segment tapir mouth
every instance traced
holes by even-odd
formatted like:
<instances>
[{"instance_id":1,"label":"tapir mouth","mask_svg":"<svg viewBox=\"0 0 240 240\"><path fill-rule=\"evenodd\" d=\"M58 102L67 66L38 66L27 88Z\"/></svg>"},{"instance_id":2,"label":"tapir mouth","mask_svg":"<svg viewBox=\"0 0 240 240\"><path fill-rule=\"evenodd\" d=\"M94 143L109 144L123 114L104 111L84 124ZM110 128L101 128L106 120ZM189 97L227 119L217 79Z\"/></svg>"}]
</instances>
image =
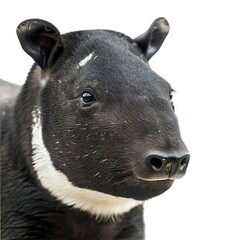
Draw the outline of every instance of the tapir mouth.
<instances>
[{"instance_id":1,"label":"tapir mouth","mask_svg":"<svg viewBox=\"0 0 240 240\"><path fill-rule=\"evenodd\" d=\"M144 181L149 182L153 182L160 183L168 181L173 181L175 180L167 177L166 179L164 179L160 177L154 176L150 178L146 178L138 176L137 177L138 179Z\"/></svg>"},{"instance_id":2,"label":"tapir mouth","mask_svg":"<svg viewBox=\"0 0 240 240\"><path fill-rule=\"evenodd\" d=\"M138 183L139 181L138 187L141 186L142 190L140 196L137 192L137 195L136 195L132 197L138 200L147 200L154 197L158 196L167 191L173 185L174 181L175 180L167 179L163 180L155 179L149 180L148 178L147 180L138 178ZM136 194L136 192L134 193Z\"/></svg>"}]
</instances>

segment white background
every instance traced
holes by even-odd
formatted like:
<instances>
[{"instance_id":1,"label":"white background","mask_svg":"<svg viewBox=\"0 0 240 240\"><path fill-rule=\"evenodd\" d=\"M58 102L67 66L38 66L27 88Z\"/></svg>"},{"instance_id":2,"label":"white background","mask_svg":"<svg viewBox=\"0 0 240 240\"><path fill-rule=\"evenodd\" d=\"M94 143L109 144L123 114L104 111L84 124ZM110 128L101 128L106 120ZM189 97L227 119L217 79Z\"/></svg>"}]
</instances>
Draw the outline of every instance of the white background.
<instances>
[{"instance_id":1,"label":"white background","mask_svg":"<svg viewBox=\"0 0 240 240\"><path fill-rule=\"evenodd\" d=\"M111 29L120 31L132 37L136 37L145 31L155 18L162 16L167 18L171 27L170 33L159 52L150 61L152 68L160 75L169 81L176 91L175 102L183 138L191 153L191 162L186 176L175 183L173 187L163 195L149 201L145 205L146 240L165 239L172 240L178 239L186 240L219 239L240 240L240 234L240 155L240 137L239 96L240 66L240 6L237 0L216 1L212 0L197 0L135 1L126 0L116 1L111 0L105 1L82 0L54 1L47 0L33 1L23 1L1 0L0 7L0 78L20 84L24 82L33 61L21 48L15 33L15 29L20 22L29 18L43 18L53 23L63 33L70 31L97 28Z\"/></svg>"}]
</instances>

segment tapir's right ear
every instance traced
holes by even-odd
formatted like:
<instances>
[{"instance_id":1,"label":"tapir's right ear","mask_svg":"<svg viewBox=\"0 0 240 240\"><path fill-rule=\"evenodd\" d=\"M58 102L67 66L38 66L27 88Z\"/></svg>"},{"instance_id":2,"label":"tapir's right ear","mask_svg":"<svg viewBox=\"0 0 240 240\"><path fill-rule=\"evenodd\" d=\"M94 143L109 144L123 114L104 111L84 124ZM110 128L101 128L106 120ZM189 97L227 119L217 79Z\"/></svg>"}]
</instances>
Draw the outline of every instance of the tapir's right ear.
<instances>
[{"instance_id":1,"label":"tapir's right ear","mask_svg":"<svg viewBox=\"0 0 240 240\"><path fill-rule=\"evenodd\" d=\"M37 19L32 19L21 22L17 28L17 35L22 47L26 53L30 55L39 66L43 69L52 66L55 62L62 50L62 43L61 36L58 30L55 26L48 22L43 20Z\"/></svg>"}]
</instances>

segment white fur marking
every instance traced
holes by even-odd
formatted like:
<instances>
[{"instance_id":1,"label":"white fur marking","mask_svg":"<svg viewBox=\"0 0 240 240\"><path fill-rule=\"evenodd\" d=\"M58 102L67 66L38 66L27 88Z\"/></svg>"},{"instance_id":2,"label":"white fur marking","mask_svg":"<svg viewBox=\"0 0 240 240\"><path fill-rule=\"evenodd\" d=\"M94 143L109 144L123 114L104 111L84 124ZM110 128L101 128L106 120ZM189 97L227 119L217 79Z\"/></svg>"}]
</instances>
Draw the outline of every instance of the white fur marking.
<instances>
[{"instance_id":1,"label":"white fur marking","mask_svg":"<svg viewBox=\"0 0 240 240\"><path fill-rule=\"evenodd\" d=\"M52 163L50 155L44 144L42 135L41 116L40 108L36 108L32 113L33 120L32 129L32 151L33 155L32 157L34 170L36 171L38 179L39 179L43 187L50 191L50 193L63 203L69 206L90 212L98 217L112 217L129 211L133 208L143 203L143 202L128 198L117 197L107 194L87 189L79 188L73 185L63 173L55 169Z\"/></svg>"},{"instance_id":2,"label":"white fur marking","mask_svg":"<svg viewBox=\"0 0 240 240\"><path fill-rule=\"evenodd\" d=\"M168 22L165 20L167 19L161 18L157 21L158 27L156 28L160 28L162 32L169 32L169 28L170 30Z\"/></svg>"},{"instance_id":3,"label":"white fur marking","mask_svg":"<svg viewBox=\"0 0 240 240\"><path fill-rule=\"evenodd\" d=\"M82 67L85 65L86 65L87 62L92 58L93 54L94 53L91 53L79 62L79 66Z\"/></svg>"}]
</instances>

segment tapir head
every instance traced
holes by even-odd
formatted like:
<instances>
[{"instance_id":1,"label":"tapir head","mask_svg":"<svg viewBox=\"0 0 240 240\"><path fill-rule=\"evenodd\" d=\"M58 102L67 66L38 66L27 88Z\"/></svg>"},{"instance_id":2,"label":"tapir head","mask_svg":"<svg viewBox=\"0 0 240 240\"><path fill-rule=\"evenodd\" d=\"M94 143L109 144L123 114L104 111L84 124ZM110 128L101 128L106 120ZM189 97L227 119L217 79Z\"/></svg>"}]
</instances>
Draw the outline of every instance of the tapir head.
<instances>
[{"instance_id":1,"label":"tapir head","mask_svg":"<svg viewBox=\"0 0 240 240\"><path fill-rule=\"evenodd\" d=\"M145 200L158 195L170 188L175 179L181 178L185 174L189 161L189 154L181 138L179 128L172 101L172 88L169 83L159 76L149 67L148 60L158 51L169 31L169 24L163 17L155 20L145 33L134 39L117 32L102 30L80 31L61 35L56 27L46 21L35 19L24 21L17 27L17 33L22 47L36 62L28 78L29 92L33 87L37 92L32 103L32 123L31 141L32 151L32 164L34 171L42 186L63 203L98 214L107 215L122 213L141 203Z\"/></svg>"}]
</instances>

